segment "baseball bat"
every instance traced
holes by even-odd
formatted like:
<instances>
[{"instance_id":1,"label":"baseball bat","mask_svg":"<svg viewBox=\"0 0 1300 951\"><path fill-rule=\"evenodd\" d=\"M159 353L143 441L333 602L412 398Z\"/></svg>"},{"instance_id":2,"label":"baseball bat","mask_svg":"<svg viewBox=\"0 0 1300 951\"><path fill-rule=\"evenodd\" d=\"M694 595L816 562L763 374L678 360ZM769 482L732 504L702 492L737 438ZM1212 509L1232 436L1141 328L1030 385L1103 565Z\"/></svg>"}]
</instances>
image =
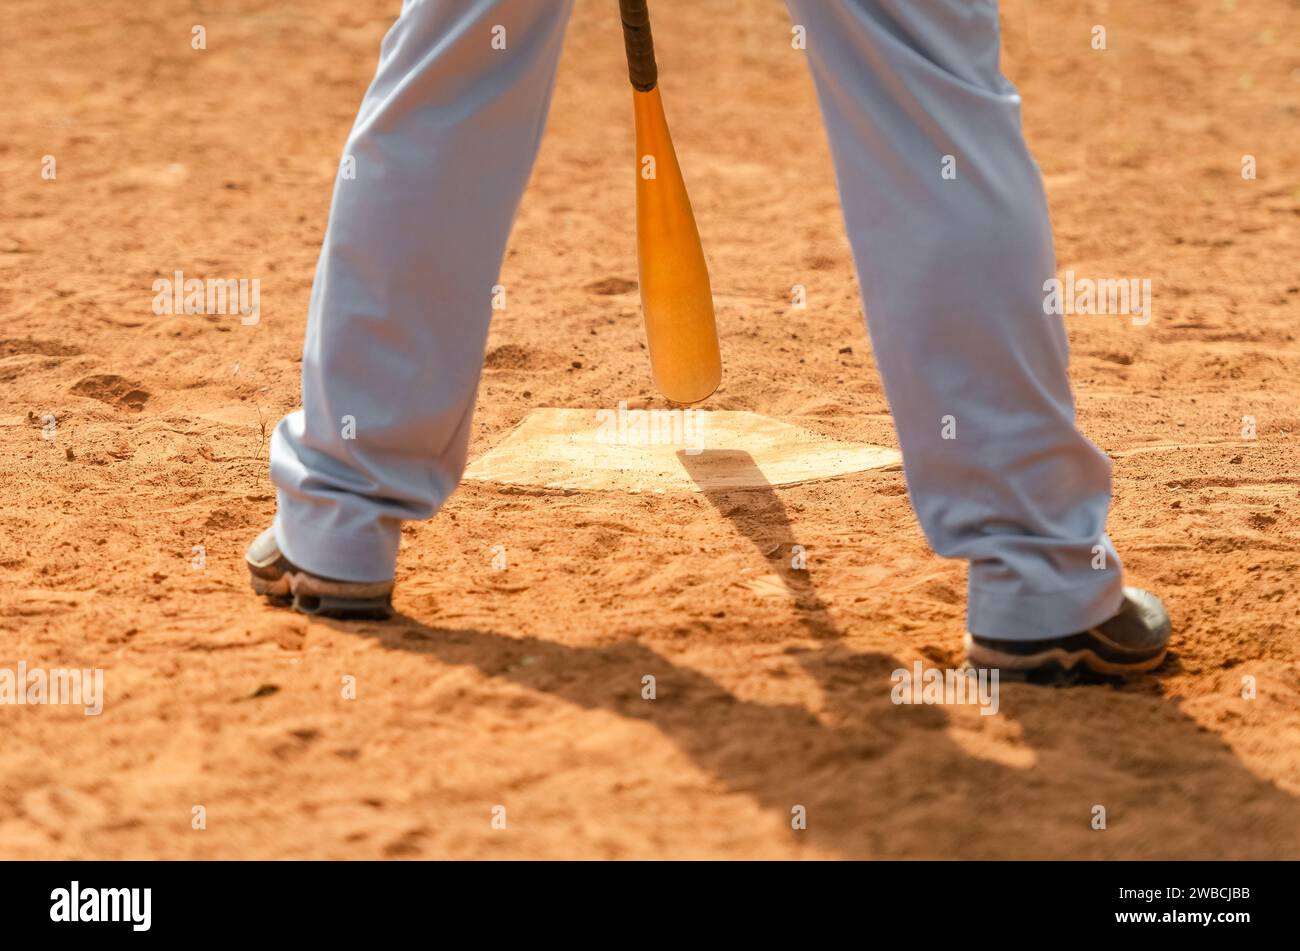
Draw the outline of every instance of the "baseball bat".
<instances>
[{"instance_id":1,"label":"baseball bat","mask_svg":"<svg viewBox=\"0 0 1300 951\"><path fill-rule=\"evenodd\" d=\"M709 275L694 216L671 139L658 86L658 74L646 0L619 0L634 106L637 165L636 212L640 293L653 379L658 390L670 401L686 404L702 401L714 392L721 381L721 364Z\"/></svg>"}]
</instances>

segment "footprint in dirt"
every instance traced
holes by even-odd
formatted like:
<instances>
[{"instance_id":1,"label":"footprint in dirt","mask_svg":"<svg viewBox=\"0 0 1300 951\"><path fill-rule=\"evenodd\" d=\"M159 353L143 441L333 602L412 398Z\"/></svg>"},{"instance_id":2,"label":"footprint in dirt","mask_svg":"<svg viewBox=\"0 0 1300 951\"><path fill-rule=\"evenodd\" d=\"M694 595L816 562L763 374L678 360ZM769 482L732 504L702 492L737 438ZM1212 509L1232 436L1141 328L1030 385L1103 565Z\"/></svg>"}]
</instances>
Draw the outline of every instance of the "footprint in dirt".
<instances>
[{"instance_id":1,"label":"footprint in dirt","mask_svg":"<svg viewBox=\"0 0 1300 951\"><path fill-rule=\"evenodd\" d=\"M141 410L152 395L146 390L120 376L112 374L102 374L85 377L71 387L73 393L95 399L107 404L137 412Z\"/></svg>"},{"instance_id":2,"label":"footprint in dirt","mask_svg":"<svg viewBox=\"0 0 1300 951\"><path fill-rule=\"evenodd\" d=\"M52 341L29 339L0 339L0 357L15 355L26 355L30 354L59 357L80 355L82 351L76 346L62 344Z\"/></svg>"},{"instance_id":3,"label":"footprint in dirt","mask_svg":"<svg viewBox=\"0 0 1300 951\"><path fill-rule=\"evenodd\" d=\"M493 349L485 355L484 366L488 369L508 369L513 370L534 368L537 364L536 354L532 351L516 344L504 344Z\"/></svg>"},{"instance_id":4,"label":"footprint in dirt","mask_svg":"<svg viewBox=\"0 0 1300 951\"><path fill-rule=\"evenodd\" d=\"M638 289L638 282L618 277L610 277L589 284L585 287L591 293L603 296L613 296L628 293Z\"/></svg>"}]
</instances>

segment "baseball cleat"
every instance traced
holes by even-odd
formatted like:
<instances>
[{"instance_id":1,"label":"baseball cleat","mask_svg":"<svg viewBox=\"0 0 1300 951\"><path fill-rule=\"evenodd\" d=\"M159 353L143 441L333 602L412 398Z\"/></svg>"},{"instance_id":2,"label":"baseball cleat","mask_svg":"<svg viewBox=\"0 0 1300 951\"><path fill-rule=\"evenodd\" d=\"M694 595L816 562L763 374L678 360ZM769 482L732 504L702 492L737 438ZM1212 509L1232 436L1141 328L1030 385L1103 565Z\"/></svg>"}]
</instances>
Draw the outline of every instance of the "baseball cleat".
<instances>
[{"instance_id":1,"label":"baseball cleat","mask_svg":"<svg viewBox=\"0 0 1300 951\"><path fill-rule=\"evenodd\" d=\"M1069 682L1080 679L1117 677L1154 670L1165 660L1171 632L1170 620L1162 602L1154 594L1138 588L1124 587L1124 600L1118 613L1100 624L1083 632L1042 640L1005 640L967 634L965 640L969 665L976 668L999 668L1002 677L1045 683Z\"/></svg>"},{"instance_id":2,"label":"baseball cleat","mask_svg":"<svg viewBox=\"0 0 1300 951\"><path fill-rule=\"evenodd\" d=\"M272 531L269 527L253 541L246 554L252 588L257 594L266 596L273 604L291 607L304 614L350 620L366 619L385 620L392 616L393 581L367 583L336 580L317 576L297 567L280 552Z\"/></svg>"}]
</instances>

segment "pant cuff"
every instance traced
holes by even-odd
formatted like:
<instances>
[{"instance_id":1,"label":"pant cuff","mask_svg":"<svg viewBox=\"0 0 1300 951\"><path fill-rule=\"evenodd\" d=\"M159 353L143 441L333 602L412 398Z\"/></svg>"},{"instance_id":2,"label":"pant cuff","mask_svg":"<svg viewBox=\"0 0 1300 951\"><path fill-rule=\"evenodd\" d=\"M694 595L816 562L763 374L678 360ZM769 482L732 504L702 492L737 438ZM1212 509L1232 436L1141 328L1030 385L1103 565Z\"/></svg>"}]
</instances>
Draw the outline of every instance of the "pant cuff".
<instances>
[{"instance_id":1,"label":"pant cuff","mask_svg":"<svg viewBox=\"0 0 1300 951\"><path fill-rule=\"evenodd\" d=\"M368 583L390 581L394 578L401 531L395 522L391 527L380 524L373 531L362 534L343 533L303 522L281 493L278 510L273 525L274 536L281 553L296 566L316 575L335 580Z\"/></svg>"},{"instance_id":2,"label":"pant cuff","mask_svg":"<svg viewBox=\"0 0 1300 951\"><path fill-rule=\"evenodd\" d=\"M970 587L968 597L968 629L972 635L1009 640L1038 640L1063 636L1083 631L1103 622L1117 613L1123 600L1123 577L1118 571L1097 572L1100 577L1090 583L1051 593L1008 593Z\"/></svg>"}]
</instances>

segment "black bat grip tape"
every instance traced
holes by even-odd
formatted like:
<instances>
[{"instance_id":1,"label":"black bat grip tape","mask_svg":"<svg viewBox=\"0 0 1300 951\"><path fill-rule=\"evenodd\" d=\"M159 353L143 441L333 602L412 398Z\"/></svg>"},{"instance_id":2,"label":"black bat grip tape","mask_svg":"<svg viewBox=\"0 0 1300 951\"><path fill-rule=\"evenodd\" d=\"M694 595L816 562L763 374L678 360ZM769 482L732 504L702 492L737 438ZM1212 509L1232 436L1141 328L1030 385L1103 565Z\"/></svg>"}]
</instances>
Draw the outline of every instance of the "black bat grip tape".
<instances>
[{"instance_id":1,"label":"black bat grip tape","mask_svg":"<svg viewBox=\"0 0 1300 951\"><path fill-rule=\"evenodd\" d=\"M624 35L630 82L635 89L644 93L654 89L657 83L657 68L646 0L619 0L620 11Z\"/></svg>"}]
</instances>

